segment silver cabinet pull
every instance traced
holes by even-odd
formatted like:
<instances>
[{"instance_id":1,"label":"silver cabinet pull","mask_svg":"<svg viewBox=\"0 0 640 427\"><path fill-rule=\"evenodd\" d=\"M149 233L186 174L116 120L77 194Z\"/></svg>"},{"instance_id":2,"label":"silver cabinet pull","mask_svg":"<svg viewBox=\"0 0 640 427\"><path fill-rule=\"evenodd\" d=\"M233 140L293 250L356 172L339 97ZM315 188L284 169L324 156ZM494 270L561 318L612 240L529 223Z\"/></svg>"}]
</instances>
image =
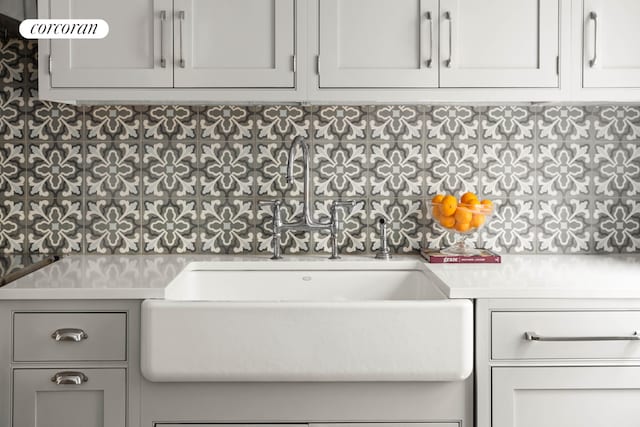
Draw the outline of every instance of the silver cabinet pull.
<instances>
[{"instance_id":1,"label":"silver cabinet pull","mask_svg":"<svg viewBox=\"0 0 640 427\"><path fill-rule=\"evenodd\" d=\"M81 385L87 382L88 378L85 374L81 372L71 371L63 371L55 374L50 380L58 385Z\"/></svg>"},{"instance_id":2,"label":"silver cabinet pull","mask_svg":"<svg viewBox=\"0 0 640 427\"><path fill-rule=\"evenodd\" d=\"M183 23L185 19L185 12L186 11L182 10L178 12L179 24L179 44L180 50L179 65L181 68L185 68L185 62L183 52Z\"/></svg>"},{"instance_id":3,"label":"silver cabinet pull","mask_svg":"<svg viewBox=\"0 0 640 427\"><path fill-rule=\"evenodd\" d=\"M449 11L445 12L444 17L448 22L449 31L448 32L449 54L449 58L445 61L445 65L447 68L451 68L452 66L453 49L452 30L453 23L452 14Z\"/></svg>"},{"instance_id":4,"label":"silver cabinet pull","mask_svg":"<svg viewBox=\"0 0 640 427\"><path fill-rule=\"evenodd\" d=\"M559 342L573 342L596 341L640 341L640 336L636 330L632 335L626 336L586 336L580 337L542 336L534 332L525 332L524 337L525 341L536 341Z\"/></svg>"},{"instance_id":5,"label":"silver cabinet pull","mask_svg":"<svg viewBox=\"0 0 640 427\"><path fill-rule=\"evenodd\" d=\"M161 54L160 59L160 65L162 68L166 68L166 61L164 41L165 37L164 32L165 34L165 23L167 15L166 9L165 10L160 11L160 50Z\"/></svg>"},{"instance_id":6,"label":"silver cabinet pull","mask_svg":"<svg viewBox=\"0 0 640 427\"><path fill-rule=\"evenodd\" d=\"M589 63L590 67L594 67L596 64L597 59L598 41L598 18L596 12L591 11L589 15L589 19L593 21L594 25L594 38L593 55L592 59L590 59Z\"/></svg>"},{"instance_id":7,"label":"silver cabinet pull","mask_svg":"<svg viewBox=\"0 0 640 427\"><path fill-rule=\"evenodd\" d=\"M67 341L75 342L79 342L83 340L88 338L88 334L81 329L69 328L61 328L63 329L58 329L51 334L51 338L58 342Z\"/></svg>"},{"instance_id":8,"label":"silver cabinet pull","mask_svg":"<svg viewBox=\"0 0 640 427\"><path fill-rule=\"evenodd\" d=\"M425 17L428 22L429 26L429 56L427 60L426 59L425 64L427 68L431 68L432 64L433 54L433 39L434 41L433 34L433 24L431 12L426 12Z\"/></svg>"}]
</instances>

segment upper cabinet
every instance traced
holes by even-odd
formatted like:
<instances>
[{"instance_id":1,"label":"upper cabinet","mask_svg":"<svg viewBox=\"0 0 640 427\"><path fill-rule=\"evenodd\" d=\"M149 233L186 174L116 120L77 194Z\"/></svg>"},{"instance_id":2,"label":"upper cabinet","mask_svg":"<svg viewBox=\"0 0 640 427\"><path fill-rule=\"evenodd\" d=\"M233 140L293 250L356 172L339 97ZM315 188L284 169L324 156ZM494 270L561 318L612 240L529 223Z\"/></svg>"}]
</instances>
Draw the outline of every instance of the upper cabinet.
<instances>
[{"instance_id":1,"label":"upper cabinet","mask_svg":"<svg viewBox=\"0 0 640 427\"><path fill-rule=\"evenodd\" d=\"M321 88L429 88L438 86L438 53L437 48L438 0L319 0L319 72Z\"/></svg>"},{"instance_id":2,"label":"upper cabinet","mask_svg":"<svg viewBox=\"0 0 640 427\"><path fill-rule=\"evenodd\" d=\"M175 18L174 28L175 76L175 87L232 88L262 87L267 88L294 88L294 76L295 60L294 39L295 19L294 0L174 0Z\"/></svg>"},{"instance_id":3,"label":"upper cabinet","mask_svg":"<svg viewBox=\"0 0 640 427\"><path fill-rule=\"evenodd\" d=\"M147 102L260 103L289 102L324 103L435 103L640 101L640 51L633 43L640 38L640 0L108 0L39 0L39 18L90 18L107 20L111 32L102 40L39 40L39 92L42 99L84 102Z\"/></svg>"},{"instance_id":4,"label":"upper cabinet","mask_svg":"<svg viewBox=\"0 0 640 427\"><path fill-rule=\"evenodd\" d=\"M637 45L640 40L640 1L634 0L583 0L582 16L583 52L582 58L583 76L583 87L588 88L640 88L640 50Z\"/></svg>"},{"instance_id":5,"label":"upper cabinet","mask_svg":"<svg viewBox=\"0 0 640 427\"><path fill-rule=\"evenodd\" d=\"M74 39L68 40L58 39L41 41L41 45L50 42L50 57L45 60L50 63L51 87L82 87L86 88L105 87L149 88L171 87L173 85L172 52L172 0L111 0L107 1L93 0L49 0L50 17L58 19L91 18L100 18L108 22L110 29L108 37L101 39L86 40ZM41 9L39 16L44 17Z\"/></svg>"},{"instance_id":6,"label":"upper cabinet","mask_svg":"<svg viewBox=\"0 0 640 427\"><path fill-rule=\"evenodd\" d=\"M538 87L557 87L559 80L557 65L559 49L559 0L440 0L440 87L462 88L511 87L515 88Z\"/></svg>"},{"instance_id":7,"label":"upper cabinet","mask_svg":"<svg viewBox=\"0 0 640 427\"><path fill-rule=\"evenodd\" d=\"M557 87L559 80L557 69L559 46L559 0L319 0L319 88L498 88Z\"/></svg>"}]
</instances>

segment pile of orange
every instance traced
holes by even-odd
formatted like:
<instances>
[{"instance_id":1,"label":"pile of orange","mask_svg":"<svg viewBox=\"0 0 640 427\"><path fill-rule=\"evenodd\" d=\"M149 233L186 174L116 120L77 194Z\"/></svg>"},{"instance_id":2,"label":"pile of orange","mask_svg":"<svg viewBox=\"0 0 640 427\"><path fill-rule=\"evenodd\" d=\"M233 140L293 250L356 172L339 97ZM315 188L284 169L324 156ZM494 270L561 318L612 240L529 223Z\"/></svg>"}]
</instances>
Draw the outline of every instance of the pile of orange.
<instances>
[{"instance_id":1,"label":"pile of orange","mask_svg":"<svg viewBox=\"0 0 640 427\"><path fill-rule=\"evenodd\" d=\"M457 231L462 233L472 231L482 226L486 220L486 216L492 213L493 207L493 203L487 199L479 200L478 196L471 192L466 192L458 201L454 195L446 194L448 195L439 194L432 198L432 216L444 228Z\"/></svg>"}]
</instances>

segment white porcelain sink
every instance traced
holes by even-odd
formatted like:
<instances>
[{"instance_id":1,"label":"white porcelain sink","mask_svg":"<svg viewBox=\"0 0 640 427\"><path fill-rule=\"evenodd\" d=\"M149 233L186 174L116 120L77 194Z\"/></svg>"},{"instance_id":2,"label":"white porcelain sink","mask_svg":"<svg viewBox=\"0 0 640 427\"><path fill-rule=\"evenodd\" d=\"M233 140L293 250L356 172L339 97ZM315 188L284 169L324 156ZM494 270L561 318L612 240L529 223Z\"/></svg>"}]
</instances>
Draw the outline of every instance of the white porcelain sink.
<instances>
[{"instance_id":1,"label":"white porcelain sink","mask_svg":"<svg viewBox=\"0 0 640 427\"><path fill-rule=\"evenodd\" d=\"M214 381L446 381L463 380L471 374L473 359L473 310L470 300L450 300L439 290L436 279L422 263L414 260L386 262L363 260L359 261L319 262L290 261L280 262L261 261L245 262L192 263L167 287L165 300L146 300L142 306L142 371L147 380L165 382Z\"/></svg>"}]
</instances>

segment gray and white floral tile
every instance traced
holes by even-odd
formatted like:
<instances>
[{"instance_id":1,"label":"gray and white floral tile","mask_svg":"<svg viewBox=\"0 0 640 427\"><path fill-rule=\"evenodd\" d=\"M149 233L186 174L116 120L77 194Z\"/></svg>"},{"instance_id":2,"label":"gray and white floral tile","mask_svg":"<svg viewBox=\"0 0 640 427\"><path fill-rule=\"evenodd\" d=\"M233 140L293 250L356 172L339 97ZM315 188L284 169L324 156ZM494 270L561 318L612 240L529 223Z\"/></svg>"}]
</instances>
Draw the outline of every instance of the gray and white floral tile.
<instances>
[{"instance_id":1,"label":"gray and white floral tile","mask_svg":"<svg viewBox=\"0 0 640 427\"><path fill-rule=\"evenodd\" d=\"M29 231L27 239L29 252L42 253L76 253L82 251L83 209L81 199L67 199L57 200L47 199L30 201L28 207L27 226Z\"/></svg>"},{"instance_id":2,"label":"gray and white floral tile","mask_svg":"<svg viewBox=\"0 0 640 427\"><path fill-rule=\"evenodd\" d=\"M397 142L395 143L384 143L372 144L370 162L370 183L371 187L370 194L377 197L409 197L422 195L424 190L424 155L423 150L424 145L420 143Z\"/></svg>"},{"instance_id":3,"label":"gray and white floral tile","mask_svg":"<svg viewBox=\"0 0 640 427\"><path fill-rule=\"evenodd\" d=\"M115 198L129 198L138 196L140 188L141 161L140 142L124 142L111 141L107 142L86 142L86 164L85 169L86 197Z\"/></svg>"},{"instance_id":4,"label":"gray and white floral tile","mask_svg":"<svg viewBox=\"0 0 640 427\"><path fill-rule=\"evenodd\" d=\"M494 199L494 212L485 225L480 231L480 244L483 247L501 252L512 253L525 253L535 251L536 237L536 225L535 221L536 215L536 207L534 201L530 199Z\"/></svg>"},{"instance_id":5,"label":"gray and white floral tile","mask_svg":"<svg viewBox=\"0 0 640 427\"><path fill-rule=\"evenodd\" d=\"M481 123L481 137L488 140L507 141L520 141L533 140L535 137L535 113L531 108L515 106L497 106L490 107L482 114Z\"/></svg>"},{"instance_id":6,"label":"gray and white floral tile","mask_svg":"<svg viewBox=\"0 0 640 427\"><path fill-rule=\"evenodd\" d=\"M0 253L20 253L24 251L26 243L25 240L25 234L26 228L24 203L20 200L9 199L5 199L0 202Z\"/></svg>"},{"instance_id":7,"label":"gray and white floral tile","mask_svg":"<svg viewBox=\"0 0 640 427\"><path fill-rule=\"evenodd\" d=\"M254 118L248 107L228 105L221 105L217 106L206 107L200 114L200 138L204 140L217 140L228 141L251 140L254 136Z\"/></svg>"},{"instance_id":8,"label":"gray and white floral tile","mask_svg":"<svg viewBox=\"0 0 640 427\"><path fill-rule=\"evenodd\" d=\"M537 193L542 196L585 196L591 193L592 183L591 173L592 158L590 144L579 142L567 142L557 143L538 143L537 162L537 180L538 188Z\"/></svg>"},{"instance_id":9,"label":"gray and white floral tile","mask_svg":"<svg viewBox=\"0 0 640 427\"><path fill-rule=\"evenodd\" d=\"M430 111L426 113L426 136L427 140L433 139L438 140L458 140L462 141L469 140L477 140L479 133L479 115L473 107L461 106L443 106L439 107L435 107Z\"/></svg>"},{"instance_id":10,"label":"gray and white floral tile","mask_svg":"<svg viewBox=\"0 0 640 427\"><path fill-rule=\"evenodd\" d=\"M347 254L361 253L366 251L367 247L367 201L359 199L354 201L354 207L338 207L336 212L338 223L338 245L340 253ZM334 201L328 200L317 200L314 204L315 209L314 214L314 219L321 221L328 221L331 216L331 206ZM319 252L331 253L331 244L330 233L313 233L314 251Z\"/></svg>"},{"instance_id":11,"label":"gray and white floral tile","mask_svg":"<svg viewBox=\"0 0 640 427\"><path fill-rule=\"evenodd\" d=\"M261 107L256 113L257 137L258 140L272 141L285 141L292 140L297 137L309 138L311 134L311 126L312 114L310 110L304 107L279 105Z\"/></svg>"},{"instance_id":12,"label":"gray and white floral tile","mask_svg":"<svg viewBox=\"0 0 640 427\"><path fill-rule=\"evenodd\" d=\"M160 105L149 107L148 110L142 113L143 132L142 138L152 140L192 140L196 138L196 129L198 112L195 107L191 106Z\"/></svg>"},{"instance_id":13,"label":"gray and white floral tile","mask_svg":"<svg viewBox=\"0 0 640 427\"><path fill-rule=\"evenodd\" d=\"M595 240L595 252L614 252L623 253L636 252L640 251L640 200L622 199L606 199L595 201L595 230L594 234Z\"/></svg>"},{"instance_id":14,"label":"gray and white floral tile","mask_svg":"<svg viewBox=\"0 0 640 427\"><path fill-rule=\"evenodd\" d=\"M594 177L595 195L610 197L614 196L625 197L640 197L640 143L629 143L621 142L619 143L595 143L594 168Z\"/></svg>"},{"instance_id":15,"label":"gray and white floral tile","mask_svg":"<svg viewBox=\"0 0 640 427\"><path fill-rule=\"evenodd\" d=\"M86 251L90 253L107 254L123 254L139 252L141 243L140 214L139 202L135 200L100 199L87 202L85 228Z\"/></svg>"},{"instance_id":16,"label":"gray and white floral tile","mask_svg":"<svg viewBox=\"0 0 640 427\"><path fill-rule=\"evenodd\" d=\"M12 142L0 142L0 197L7 198L21 196L25 194L26 170L26 152L24 143Z\"/></svg>"},{"instance_id":17,"label":"gray and white floral tile","mask_svg":"<svg viewBox=\"0 0 640 427\"><path fill-rule=\"evenodd\" d=\"M27 116L28 138L32 140L45 141L72 141L82 139L83 131L83 113L81 108L76 106L46 101L40 101L30 97L27 104Z\"/></svg>"},{"instance_id":18,"label":"gray and white floral tile","mask_svg":"<svg viewBox=\"0 0 640 427\"><path fill-rule=\"evenodd\" d=\"M596 109L596 115L594 124L595 132L595 139L599 140L616 141L640 141L640 106L602 106Z\"/></svg>"},{"instance_id":19,"label":"gray and white floral tile","mask_svg":"<svg viewBox=\"0 0 640 427\"><path fill-rule=\"evenodd\" d=\"M121 141L130 140L138 140L140 137L140 113L136 111L130 106L109 105L107 106L96 106L87 108L85 112L85 124L87 131L87 139L92 140L117 140Z\"/></svg>"},{"instance_id":20,"label":"gray and white floral tile","mask_svg":"<svg viewBox=\"0 0 640 427\"><path fill-rule=\"evenodd\" d=\"M371 140L396 141L421 140L424 133L424 124L423 115L417 106L392 105L390 106L375 106L371 107L370 119L369 123Z\"/></svg>"},{"instance_id":21,"label":"gray and white floral tile","mask_svg":"<svg viewBox=\"0 0 640 427\"><path fill-rule=\"evenodd\" d=\"M255 191L258 196L274 197L295 197L303 195L303 185L300 177L303 172L302 162L297 158L293 165L293 171L295 178L292 183L287 183L287 167L288 161L289 145L283 143L277 142L275 143L258 143L256 157L256 187Z\"/></svg>"},{"instance_id":22,"label":"gray and white floral tile","mask_svg":"<svg viewBox=\"0 0 640 427\"><path fill-rule=\"evenodd\" d=\"M201 190L200 195L211 197L234 197L249 196L253 194L254 182L254 144L250 142L219 142L201 141L200 146L200 152L198 158L200 174L199 182Z\"/></svg>"},{"instance_id":23,"label":"gray and white floral tile","mask_svg":"<svg viewBox=\"0 0 640 427\"><path fill-rule=\"evenodd\" d=\"M24 89L8 86L4 86L0 92L0 134L2 140L14 140L22 138L25 134L25 117L23 110L25 103L22 94Z\"/></svg>"},{"instance_id":24,"label":"gray and white floral tile","mask_svg":"<svg viewBox=\"0 0 640 427\"><path fill-rule=\"evenodd\" d=\"M56 197L81 197L83 193L83 158L82 145L56 141L57 142L30 142L28 146L28 196L45 198Z\"/></svg>"},{"instance_id":25,"label":"gray and white floral tile","mask_svg":"<svg viewBox=\"0 0 640 427\"><path fill-rule=\"evenodd\" d=\"M375 251L380 248L379 219L384 218L388 225L388 240L390 248L394 251L407 253L420 249L423 236L423 226L424 209L422 199L373 199L369 201L369 232L370 250Z\"/></svg>"},{"instance_id":26,"label":"gray and white floral tile","mask_svg":"<svg viewBox=\"0 0 640 427\"><path fill-rule=\"evenodd\" d=\"M259 203L256 207L256 251L259 253L271 253L273 246L272 207ZM281 240L280 239L283 253L300 254L309 253L312 247L310 233L288 230L282 233ZM302 213L303 209L303 205L302 200L294 199L289 199L284 201L282 207L282 219L284 223L289 223L297 221Z\"/></svg>"},{"instance_id":27,"label":"gray and white floral tile","mask_svg":"<svg viewBox=\"0 0 640 427\"><path fill-rule=\"evenodd\" d=\"M462 193L470 191L477 193L479 184L479 144L471 142L440 142L436 143L428 143L426 147L426 183L427 189L426 193L432 195L438 193Z\"/></svg>"},{"instance_id":28,"label":"gray and white floral tile","mask_svg":"<svg viewBox=\"0 0 640 427\"><path fill-rule=\"evenodd\" d=\"M150 142L144 141L143 148L142 183L144 187L144 195L156 197L180 197L196 195L196 142Z\"/></svg>"},{"instance_id":29,"label":"gray and white floral tile","mask_svg":"<svg viewBox=\"0 0 640 427\"><path fill-rule=\"evenodd\" d=\"M236 254L253 252L255 244L254 223L254 209L252 199L215 199L207 201L202 201L199 220L201 252L210 253Z\"/></svg>"},{"instance_id":30,"label":"gray and white floral tile","mask_svg":"<svg viewBox=\"0 0 640 427\"><path fill-rule=\"evenodd\" d=\"M4 85L18 86L24 82L24 69L25 65L22 60L25 48L25 41L17 38L11 38L5 39L3 38L0 42L0 79Z\"/></svg>"},{"instance_id":31,"label":"gray and white floral tile","mask_svg":"<svg viewBox=\"0 0 640 427\"><path fill-rule=\"evenodd\" d=\"M535 145L531 143L512 142L508 144L502 143L483 143L481 147L481 194L493 197L530 196L534 194L535 186Z\"/></svg>"},{"instance_id":32,"label":"gray and white floral tile","mask_svg":"<svg viewBox=\"0 0 640 427\"><path fill-rule=\"evenodd\" d=\"M549 106L544 108L537 114L538 139L547 141L586 140L591 137L592 119L590 114L586 107L570 106Z\"/></svg>"},{"instance_id":33,"label":"gray and white floral tile","mask_svg":"<svg viewBox=\"0 0 640 427\"><path fill-rule=\"evenodd\" d=\"M366 143L325 142L313 144L313 160L314 166L313 179L314 195L322 197L361 197L367 194L367 147Z\"/></svg>"},{"instance_id":34,"label":"gray and white floral tile","mask_svg":"<svg viewBox=\"0 0 640 427\"><path fill-rule=\"evenodd\" d=\"M313 115L314 136L316 140L341 141L349 141L362 140L366 139L367 112L366 107L360 106L322 106Z\"/></svg>"},{"instance_id":35,"label":"gray and white floral tile","mask_svg":"<svg viewBox=\"0 0 640 427\"><path fill-rule=\"evenodd\" d=\"M195 200L163 200L144 201L142 209L142 252L147 253L187 253L196 252L198 232L197 219L198 219L197 204Z\"/></svg>"},{"instance_id":36,"label":"gray and white floral tile","mask_svg":"<svg viewBox=\"0 0 640 427\"><path fill-rule=\"evenodd\" d=\"M591 220L593 207L591 201L584 199L575 198L571 199L537 200L537 240L539 252L568 253L589 252L593 247Z\"/></svg>"}]
</instances>

